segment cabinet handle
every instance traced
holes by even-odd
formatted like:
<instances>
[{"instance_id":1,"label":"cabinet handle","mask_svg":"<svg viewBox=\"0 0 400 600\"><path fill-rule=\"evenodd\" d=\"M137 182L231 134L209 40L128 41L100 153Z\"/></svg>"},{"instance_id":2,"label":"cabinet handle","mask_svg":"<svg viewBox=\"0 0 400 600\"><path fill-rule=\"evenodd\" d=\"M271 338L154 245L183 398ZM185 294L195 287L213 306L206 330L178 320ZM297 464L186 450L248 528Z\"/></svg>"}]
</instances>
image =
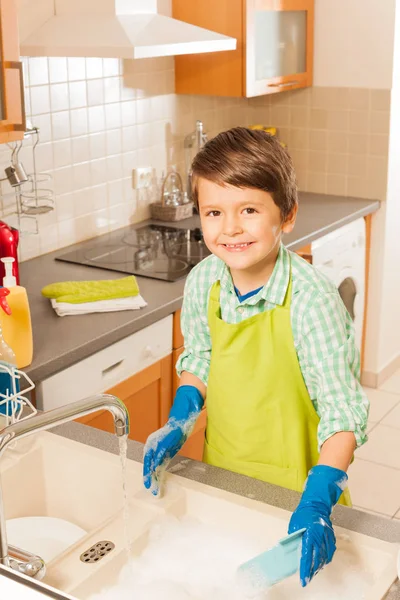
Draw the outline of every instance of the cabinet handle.
<instances>
[{"instance_id":1,"label":"cabinet handle","mask_svg":"<svg viewBox=\"0 0 400 600\"><path fill-rule=\"evenodd\" d=\"M146 346L143 352L145 357L153 357L154 355L153 350L151 346Z\"/></svg>"},{"instance_id":2,"label":"cabinet handle","mask_svg":"<svg viewBox=\"0 0 400 600\"><path fill-rule=\"evenodd\" d=\"M14 69L19 71L20 92L21 104L21 124L12 124L13 130L26 132L26 124L25 101L24 91L23 70L23 66L21 61L4 61L4 69Z\"/></svg>"},{"instance_id":3,"label":"cabinet handle","mask_svg":"<svg viewBox=\"0 0 400 600\"><path fill-rule=\"evenodd\" d=\"M117 362L102 370L102 376L104 377L116 369L121 366L125 359L125 357Z\"/></svg>"},{"instance_id":4,"label":"cabinet handle","mask_svg":"<svg viewBox=\"0 0 400 600\"><path fill-rule=\"evenodd\" d=\"M286 87L300 84L300 81L296 80L294 80L292 81L280 83L270 83L269 82L268 87Z\"/></svg>"}]
</instances>

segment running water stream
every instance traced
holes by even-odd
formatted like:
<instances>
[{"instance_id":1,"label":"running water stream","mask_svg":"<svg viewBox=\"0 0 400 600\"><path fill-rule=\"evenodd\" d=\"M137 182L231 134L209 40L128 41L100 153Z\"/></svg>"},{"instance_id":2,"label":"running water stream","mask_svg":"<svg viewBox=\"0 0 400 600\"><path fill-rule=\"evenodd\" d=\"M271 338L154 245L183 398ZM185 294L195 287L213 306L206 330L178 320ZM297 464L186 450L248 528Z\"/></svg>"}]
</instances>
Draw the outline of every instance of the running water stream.
<instances>
[{"instance_id":1,"label":"running water stream","mask_svg":"<svg viewBox=\"0 0 400 600\"><path fill-rule=\"evenodd\" d=\"M131 551L131 540L129 528L129 518L130 514L129 505L129 500L127 488L127 446L128 434L119 437L119 447L121 466L122 478L123 500L123 515L124 527L125 541L127 553L129 558Z\"/></svg>"}]
</instances>

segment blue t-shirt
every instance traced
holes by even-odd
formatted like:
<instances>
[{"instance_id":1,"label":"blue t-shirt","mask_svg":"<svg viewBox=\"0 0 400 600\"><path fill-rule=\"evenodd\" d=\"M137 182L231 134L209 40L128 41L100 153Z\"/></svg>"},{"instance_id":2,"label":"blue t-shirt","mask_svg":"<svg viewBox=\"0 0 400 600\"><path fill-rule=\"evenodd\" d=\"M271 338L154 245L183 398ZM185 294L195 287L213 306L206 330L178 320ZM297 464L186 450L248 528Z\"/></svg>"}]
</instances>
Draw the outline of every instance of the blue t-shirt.
<instances>
[{"instance_id":1,"label":"blue t-shirt","mask_svg":"<svg viewBox=\"0 0 400 600\"><path fill-rule=\"evenodd\" d=\"M263 286L262 286L257 289L249 292L241 296L239 290L235 287L234 286L235 292L239 300L239 302L242 302L247 299L255 295L261 290Z\"/></svg>"}]
</instances>

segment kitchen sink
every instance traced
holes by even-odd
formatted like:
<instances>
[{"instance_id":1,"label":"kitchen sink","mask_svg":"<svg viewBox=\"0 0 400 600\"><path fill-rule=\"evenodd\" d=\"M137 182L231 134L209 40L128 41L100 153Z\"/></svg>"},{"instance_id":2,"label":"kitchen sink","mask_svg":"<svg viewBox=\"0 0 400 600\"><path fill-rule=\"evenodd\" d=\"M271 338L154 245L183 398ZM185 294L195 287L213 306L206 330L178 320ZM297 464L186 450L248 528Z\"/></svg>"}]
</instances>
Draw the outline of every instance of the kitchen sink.
<instances>
[{"instance_id":1,"label":"kitchen sink","mask_svg":"<svg viewBox=\"0 0 400 600\"><path fill-rule=\"evenodd\" d=\"M129 460L127 464L127 489L130 502L128 521L124 520L121 464L118 456L46 432L20 441L21 447L6 453L0 461L6 519L27 516L49 516L67 520L86 530L87 534L49 562L44 582L70 594L80 600L87 600L108 587L116 585L129 559L137 561L154 542L154 531L172 521L175 528L181 522L208 532L217 531L228 540L228 552L235 544L234 539L238 540L238 560L243 561L275 544L286 533L290 512L244 497L240 496L168 473L166 477L166 492L161 499L152 497L142 486L142 464ZM396 565L397 545L336 527L338 546L337 558L317 578L322 585L329 586L331 581L342 581L342 569L366 574L365 600L381 600L396 578ZM277 591L267 597L283 599L287 597ZM304 597L313 598L314 581ZM126 521L131 547L127 550ZM33 444L24 448L22 444L32 440ZM295 589L304 594L296 580ZM98 556L94 553L96 548L103 549ZM210 546L205 554L216 550ZM35 547L26 549L35 553ZM338 597L344 597L339 588ZM123 597L116 593L114 597Z\"/></svg>"},{"instance_id":2,"label":"kitchen sink","mask_svg":"<svg viewBox=\"0 0 400 600\"><path fill-rule=\"evenodd\" d=\"M88 531L97 527L112 515L121 510L123 499L119 458L108 453L66 439L47 432L44 432L18 441L14 449L7 450L0 460L5 519L30 516L50 516L66 520ZM138 480L137 487L141 486Z\"/></svg>"}]
</instances>

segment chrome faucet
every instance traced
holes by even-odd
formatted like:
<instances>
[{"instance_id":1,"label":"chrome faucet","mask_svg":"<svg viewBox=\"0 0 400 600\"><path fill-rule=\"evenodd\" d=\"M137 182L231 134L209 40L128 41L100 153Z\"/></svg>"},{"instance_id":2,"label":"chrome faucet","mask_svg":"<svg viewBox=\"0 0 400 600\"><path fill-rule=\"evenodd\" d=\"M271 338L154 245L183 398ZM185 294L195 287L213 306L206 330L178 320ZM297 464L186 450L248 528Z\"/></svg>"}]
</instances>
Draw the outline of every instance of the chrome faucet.
<instances>
[{"instance_id":1,"label":"chrome faucet","mask_svg":"<svg viewBox=\"0 0 400 600\"><path fill-rule=\"evenodd\" d=\"M129 434L129 414L124 404L115 396L104 394L100 394L43 413L39 413L32 417L15 423L6 427L0 431L0 458L11 442L21 439L37 432L43 431L100 410L107 410L113 415L116 435L120 437ZM41 558L25 551L8 545L2 495L1 482L0 483L0 563L37 579L42 579L45 574L45 563Z\"/></svg>"}]
</instances>

